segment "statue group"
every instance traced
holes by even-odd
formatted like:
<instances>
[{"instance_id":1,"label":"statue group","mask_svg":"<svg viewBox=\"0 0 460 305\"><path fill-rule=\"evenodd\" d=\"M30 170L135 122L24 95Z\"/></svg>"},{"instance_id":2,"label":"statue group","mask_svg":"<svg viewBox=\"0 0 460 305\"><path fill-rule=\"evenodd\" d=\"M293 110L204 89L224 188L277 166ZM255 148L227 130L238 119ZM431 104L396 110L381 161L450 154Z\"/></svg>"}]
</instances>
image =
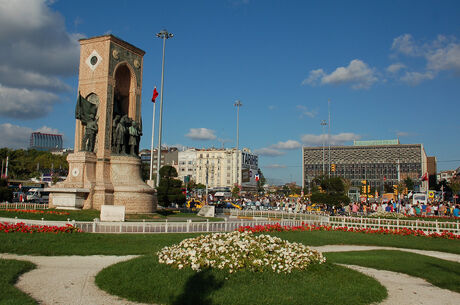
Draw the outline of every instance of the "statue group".
<instances>
[{"instance_id":1,"label":"statue group","mask_svg":"<svg viewBox=\"0 0 460 305\"><path fill-rule=\"evenodd\" d=\"M139 146L140 138L142 134L142 130L140 124L126 115L120 116L121 115L116 115L113 120L112 125L112 152L116 154L127 154L137 156L139 152Z\"/></svg>"}]
</instances>

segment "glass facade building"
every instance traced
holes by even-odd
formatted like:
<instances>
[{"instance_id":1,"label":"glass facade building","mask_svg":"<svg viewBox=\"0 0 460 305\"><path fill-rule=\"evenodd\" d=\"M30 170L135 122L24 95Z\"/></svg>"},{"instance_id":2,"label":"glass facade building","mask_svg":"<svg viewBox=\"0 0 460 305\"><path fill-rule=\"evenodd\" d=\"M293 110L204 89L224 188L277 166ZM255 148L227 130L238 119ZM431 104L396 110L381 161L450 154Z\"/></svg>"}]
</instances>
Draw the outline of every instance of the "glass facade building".
<instances>
[{"instance_id":1,"label":"glass facade building","mask_svg":"<svg viewBox=\"0 0 460 305\"><path fill-rule=\"evenodd\" d=\"M385 141L361 141L357 142L352 146L330 146L330 161L328 147L324 147L324 160L323 157L323 147L303 147L303 187L308 186L312 179L323 174L343 177L351 181L352 186L361 187L361 181L366 180L369 185L379 191L383 189L385 184L394 185L408 177L416 181L427 171L427 157L422 144L401 144L396 140L389 140ZM324 161L324 173L323 170L323 159Z\"/></svg>"},{"instance_id":2,"label":"glass facade building","mask_svg":"<svg viewBox=\"0 0 460 305\"><path fill-rule=\"evenodd\" d=\"M41 151L45 151L62 150L63 146L63 142L62 135L56 134L49 134L38 132L33 132L30 137L30 144L29 148Z\"/></svg>"}]
</instances>

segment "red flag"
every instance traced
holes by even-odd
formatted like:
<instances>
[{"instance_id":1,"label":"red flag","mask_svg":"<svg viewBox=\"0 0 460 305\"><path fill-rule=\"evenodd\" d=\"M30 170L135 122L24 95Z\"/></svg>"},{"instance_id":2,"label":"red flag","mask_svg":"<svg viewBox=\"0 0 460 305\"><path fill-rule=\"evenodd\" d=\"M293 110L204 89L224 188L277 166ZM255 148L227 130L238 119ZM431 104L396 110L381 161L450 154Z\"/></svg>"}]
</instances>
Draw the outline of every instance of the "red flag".
<instances>
[{"instance_id":1,"label":"red flag","mask_svg":"<svg viewBox=\"0 0 460 305\"><path fill-rule=\"evenodd\" d=\"M156 89L156 86L153 91L153 95L151 100L154 104L155 102L155 101L159 94L158 93Z\"/></svg>"},{"instance_id":2,"label":"red flag","mask_svg":"<svg viewBox=\"0 0 460 305\"><path fill-rule=\"evenodd\" d=\"M421 177L421 181L428 181L428 174L426 173Z\"/></svg>"}]
</instances>

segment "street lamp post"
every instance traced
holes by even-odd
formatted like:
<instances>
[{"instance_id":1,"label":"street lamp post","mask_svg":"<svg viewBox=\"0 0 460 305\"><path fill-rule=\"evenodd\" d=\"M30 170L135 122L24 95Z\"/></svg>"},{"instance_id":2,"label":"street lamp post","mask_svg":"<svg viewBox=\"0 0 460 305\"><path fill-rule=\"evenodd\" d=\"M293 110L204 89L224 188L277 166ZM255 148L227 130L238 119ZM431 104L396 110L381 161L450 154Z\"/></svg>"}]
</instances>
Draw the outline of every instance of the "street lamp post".
<instances>
[{"instance_id":1,"label":"street lamp post","mask_svg":"<svg viewBox=\"0 0 460 305\"><path fill-rule=\"evenodd\" d=\"M323 120L322 119L321 124L323 130L322 135L323 139L322 156L322 168L323 176L325 173L325 139L324 135L325 131L325 127L327 124L325 120Z\"/></svg>"},{"instance_id":2,"label":"street lamp post","mask_svg":"<svg viewBox=\"0 0 460 305\"><path fill-rule=\"evenodd\" d=\"M165 55L165 45L166 39L172 38L174 34L167 32L165 29L156 34L157 37L163 39L162 70L161 82L160 101L159 127L158 145L157 164L156 186L158 187L159 185L160 176L161 154L162 129L162 119L163 103L164 81L164 77Z\"/></svg>"},{"instance_id":3,"label":"street lamp post","mask_svg":"<svg viewBox=\"0 0 460 305\"><path fill-rule=\"evenodd\" d=\"M237 136L236 145L237 151L239 148L239 109L243 104L238 100L234 103L234 106L238 107L237 108Z\"/></svg>"},{"instance_id":4,"label":"street lamp post","mask_svg":"<svg viewBox=\"0 0 460 305\"><path fill-rule=\"evenodd\" d=\"M237 159L237 184L240 185L240 169L241 169L239 161L239 152L238 154L239 146L239 108L244 104L240 103L242 102L238 100L233 105L237 107L237 136L236 141Z\"/></svg>"}]
</instances>

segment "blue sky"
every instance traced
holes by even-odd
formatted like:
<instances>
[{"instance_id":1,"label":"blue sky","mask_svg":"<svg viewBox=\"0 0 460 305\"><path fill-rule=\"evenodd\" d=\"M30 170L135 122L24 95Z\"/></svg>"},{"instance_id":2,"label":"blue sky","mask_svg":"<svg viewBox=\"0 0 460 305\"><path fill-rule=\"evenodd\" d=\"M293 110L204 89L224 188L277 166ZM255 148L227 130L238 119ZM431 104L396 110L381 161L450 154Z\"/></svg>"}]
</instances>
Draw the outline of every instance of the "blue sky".
<instances>
[{"instance_id":1,"label":"blue sky","mask_svg":"<svg viewBox=\"0 0 460 305\"><path fill-rule=\"evenodd\" d=\"M236 109L233 105L238 98L243 104L240 110L240 147L247 147L259 154L259 165L266 176L284 182L301 180L301 145L317 146L323 143L321 120L327 120L328 113L327 100L331 101L331 144L351 144L352 140L393 139L399 136L401 143L423 143L428 155L437 156L439 169L457 168L460 164L459 118L460 74L460 1L279 1L257 0L173 1L18 1L0 0L0 126L4 131L0 137L0 146L27 147L29 133L34 130L63 133L66 147L73 147L75 122L73 118L78 82L79 38L97 36L110 33L123 39L146 51L144 58L142 105L144 133L140 148L150 148L152 109L151 97L153 86L160 86L162 42L153 35L164 28L175 34L174 38L167 41L164 107L163 144L196 147L231 147L236 145Z\"/></svg>"}]
</instances>

